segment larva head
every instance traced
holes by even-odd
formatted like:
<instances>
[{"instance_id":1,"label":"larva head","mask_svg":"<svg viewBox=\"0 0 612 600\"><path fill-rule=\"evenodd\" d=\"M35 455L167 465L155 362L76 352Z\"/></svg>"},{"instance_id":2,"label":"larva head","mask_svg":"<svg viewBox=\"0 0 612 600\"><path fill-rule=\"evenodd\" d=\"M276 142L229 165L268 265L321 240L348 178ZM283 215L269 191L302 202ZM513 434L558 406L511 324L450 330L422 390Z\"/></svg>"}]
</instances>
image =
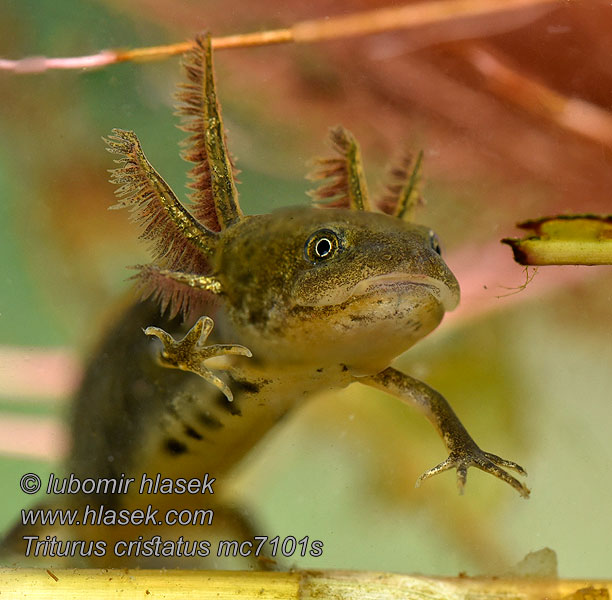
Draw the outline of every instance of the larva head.
<instances>
[{"instance_id":1,"label":"larva head","mask_svg":"<svg viewBox=\"0 0 612 600\"><path fill-rule=\"evenodd\" d=\"M356 374L376 372L435 328L446 310L452 310L459 301L459 285L441 257L436 236L428 229L385 214L363 211L301 207L248 218L227 229L221 237L214 269L224 291L228 315L238 337L259 359L303 363L315 365L345 364Z\"/></svg>"}]
</instances>

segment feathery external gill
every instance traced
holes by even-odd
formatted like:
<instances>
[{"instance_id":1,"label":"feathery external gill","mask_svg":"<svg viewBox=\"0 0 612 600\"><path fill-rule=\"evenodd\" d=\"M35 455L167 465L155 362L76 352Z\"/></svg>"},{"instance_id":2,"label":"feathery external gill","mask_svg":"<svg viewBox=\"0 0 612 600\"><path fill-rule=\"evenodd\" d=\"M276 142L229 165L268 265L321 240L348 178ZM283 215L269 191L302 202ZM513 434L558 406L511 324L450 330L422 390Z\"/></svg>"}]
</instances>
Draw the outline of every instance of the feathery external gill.
<instances>
[{"instance_id":1,"label":"feathery external gill","mask_svg":"<svg viewBox=\"0 0 612 600\"><path fill-rule=\"evenodd\" d=\"M420 190L421 186L423 151L419 151L416 157L406 154L398 164L392 166L389 172L389 180L381 197L377 203L378 208L383 212L400 218L408 222L414 221L415 210L423 203Z\"/></svg>"},{"instance_id":2,"label":"feathery external gill","mask_svg":"<svg viewBox=\"0 0 612 600\"><path fill-rule=\"evenodd\" d=\"M190 134L183 142L184 149L182 155L183 159L196 164L189 172L190 182L187 186L193 190L190 196L194 206L194 213L210 230L219 231L242 217L234 177L235 171L226 144L226 138L216 93L210 37L196 37L196 46L185 55L183 65L189 82L179 84L175 97L178 101L176 114L181 117L181 129Z\"/></svg>"},{"instance_id":3,"label":"feathery external gill","mask_svg":"<svg viewBox=\"0 0 612 600\"><path fill-rule=\"evenodd\" d=\"M208 276L202 276L164 269L152 264L134 266L140 271L132 278L136 280L136 288L142 299L150 297L159 304L162 314L168 310L168 318L174 318L177 314L181 313L187 322L209 310L216 294L221 293L221 285L215 278Z\"/></svg>"},{"instance_id":4,"label":"feathery external gill","mask_svg":"<svg viewBox=\"0 0 612 600\"><path fill-rule=\"evenodd\" d=\"M309 193L314 202L326 208L350 208L354 210L370 210L366 183L362 167L359 147L352 134L339 125L330 130L330 137L331 145L337 156L314 159L315 169L307 176L311 181L326 180L320 186Z\"/></svg>"},{"instance_id":5,"label":"feathery external gill","mask_svg":"<svg viewBox=\"0 0 612 600\"><path fill-rule=\"evenodd\" d=\"M210 270L208 259L214 252L218 232L241 218L234 178L234 169L226 148L225 135L216 96L210 37L197 37L195 46L185 58L184 66L188 82L180 85L176 96L179 101L177 112L182 118L181 128L191 134L184 142L183 158L195 164L189 173L191 193L191 212L182 205L170 188L147 160L134 133L117 129L105 140L110 152L122 156L116 161L122 166L112 170L111 182L119 186L116 192L119 201L116 207L130 207L133 218L143 229L141 237L152 242L153 264L139 267L139 273L135 277L142 298L153 297L160 305L163 312L168 310L171 317L180 312L187 318L202 309L211 296L220 292L219 283L206 275Z\"/></svg>"},{"instance_id":6,"label":"feathery external gill","mask_svg":"<svg viewBox=\"0 0 612 600\"><path fill-rule=\"evenodd\" d=\"M206 263L206 256L213 253L216 243L216 234L207 229L182 205L168 185L147 160L141 148L139 140L133 132L113 128L112 135L105 139L108 151L122 157L114 161L122 166L111 170L111 182L119 187L114 191L119 203L112 208L129 207L132 220L143 228L140 237L151 242L151 253L155 261L169 269L194 270L204 270Z\"/></svg>"}]
</instances>

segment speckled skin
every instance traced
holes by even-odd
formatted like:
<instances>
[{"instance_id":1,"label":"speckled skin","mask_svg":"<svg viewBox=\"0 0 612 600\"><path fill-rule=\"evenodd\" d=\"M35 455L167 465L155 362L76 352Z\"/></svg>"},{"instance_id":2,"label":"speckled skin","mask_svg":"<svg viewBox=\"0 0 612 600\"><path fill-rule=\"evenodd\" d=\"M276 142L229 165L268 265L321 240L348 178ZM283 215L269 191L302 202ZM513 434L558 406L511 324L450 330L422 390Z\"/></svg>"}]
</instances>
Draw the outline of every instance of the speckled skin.
<instances>
[{"instance_id":1,"label":"speckled skin","mask_svg":"<svg viewBox=\"0 0 612 600\"><path fill-rule=\"evenodd\" d=\"M213 271L223 288L227 319L234 331L234 340L253 351L253 361L300 364L309 369L344 363L355 374L374 374L438 325L444 310L441 302L424 284L426 279L443 288L452 308L458 300L459 290L456 280L438 254L431 247L430 230L383 214L336 209L321 210L306 206L248 218L222 233ZM325 260L312 260L307 256L306 243L317 231L333 231L340 242L336 255ZM392 277L394 273L397 277L378 290L359 293L355 288L361 282L386 275ZM384 337L384 343L372 351L377 337Z\"/></svg>"}]
</instances>

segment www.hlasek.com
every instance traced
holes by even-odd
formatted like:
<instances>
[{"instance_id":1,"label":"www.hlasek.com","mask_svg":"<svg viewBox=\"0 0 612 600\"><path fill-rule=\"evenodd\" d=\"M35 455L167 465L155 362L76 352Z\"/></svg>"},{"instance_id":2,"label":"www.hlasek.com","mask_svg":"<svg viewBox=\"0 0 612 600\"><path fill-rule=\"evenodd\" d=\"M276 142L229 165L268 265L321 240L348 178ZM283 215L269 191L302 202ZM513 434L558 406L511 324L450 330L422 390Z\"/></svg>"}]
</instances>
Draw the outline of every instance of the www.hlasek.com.
<instances>
[{"instance_id":1,"label":"www.hlasek.com","mask_svg":"<svg viewBox=\"0 0 612 600\"><path fill-rule=\"evenodd\" d=\"M163 539L159 534L146 538L141 534L135 539L110 542L104 539L75 540L75 530L71 529L68 541L59 539L54 535L23 535L26 557L104 557L109 551L119 557L273 557L322 556L324 542L308 538L255 536L248 540L219 540L213 549L211 541L205 539L189 540L179 536L175 539ZM38 528L47 527L124 526L128 525L145 527L210 526L214 520L214 511L210 508L171 509L161 510L150 504L143 508L128 509L112 508L96 503L87 503L81 508L37 508L21 510L22 526ZM206 474L201 478L165 478L159 474L149 477L146 473L137 481L122 474L119 478L78 479L73 473L63 479L50 473L45 492L49 495L93 495L99 497L131 493L152 495L156 494L197 495L214 494L213 486L215 479ZM41 478L32 472L21 477L20 486L25 493L34 494L42 488Z\"/></svg>"}]
</instances>

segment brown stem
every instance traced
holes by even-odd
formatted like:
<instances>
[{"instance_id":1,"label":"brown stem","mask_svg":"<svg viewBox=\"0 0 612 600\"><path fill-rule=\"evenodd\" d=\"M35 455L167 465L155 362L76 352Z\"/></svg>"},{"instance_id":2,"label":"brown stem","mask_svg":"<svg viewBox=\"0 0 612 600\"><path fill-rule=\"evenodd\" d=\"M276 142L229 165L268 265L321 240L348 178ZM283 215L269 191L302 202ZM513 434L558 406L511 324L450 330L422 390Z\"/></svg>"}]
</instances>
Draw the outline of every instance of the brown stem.
<instances>
[{"instance_id":1,"label":"brown stem","mask_svg":"<svg viewBox=\"0 0 612 600\"><path fill-rule=\"evenodd\" d=\"M299 22L289 28L212 38L212 49L224 49L288 43L307 43L409 28L456 19L468 18L542 5L563 6L562 0L445 0L432 2L426 1L402 6L355 13L351 15L310 20ZM51 58L39 57L16 60L0 59L0 69L23 73L41 72L50 69L83 69L104 66L128 61L157 60L184 53L193 46L192 40L174 44L125 50L104 50L95 55L65 58Z\"/></svg>"}]
</instances>

